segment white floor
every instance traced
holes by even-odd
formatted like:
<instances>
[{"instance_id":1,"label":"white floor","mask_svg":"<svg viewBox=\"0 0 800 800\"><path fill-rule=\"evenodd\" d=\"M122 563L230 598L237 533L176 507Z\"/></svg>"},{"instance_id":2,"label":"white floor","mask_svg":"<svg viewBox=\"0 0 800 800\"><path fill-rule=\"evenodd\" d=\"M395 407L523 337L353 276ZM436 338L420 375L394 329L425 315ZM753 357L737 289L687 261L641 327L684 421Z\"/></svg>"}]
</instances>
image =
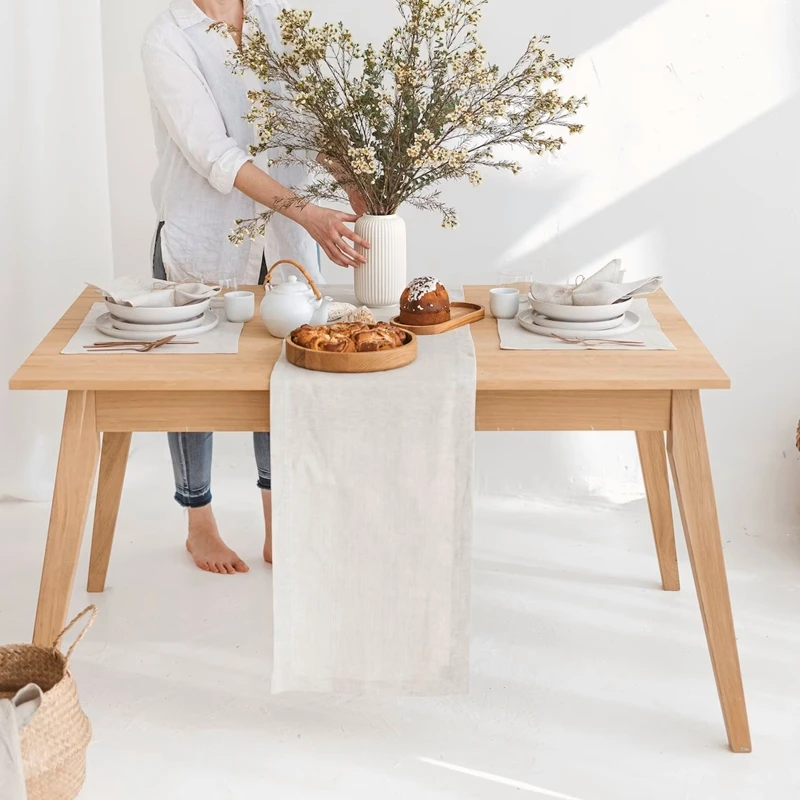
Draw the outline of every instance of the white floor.
<instances>
[{"instance_id":1,"label":"white floor","mask_svg":"<svg viewBox=\"0 0 800 800\"><path fill-rule=\"evenodd\" d=\"M259 505L244 437L222 441L218 451L215 485L219 518L232 542L254 567L248 576L220 577L193 570L182 548L182 518L169 496L170 474L161 438L139 437L132 457L106 595L85 595L86 551L72 608L77 611L91 599L101 607L101 617L75 656L74 671L94 727L87 785L81 796L90 800L347 797L353 800L540 797L597 800L786 800L800 796L800 554L795 538L732 536L726 549L755 749L752 755L733 755L728 750L685 551L681 542L682 593L660 592L645 503L615 510L551 509L510 501L481 501L475 541L472 691L468 697L437 700L371 700L270 695L270 571L259 561ZM48 510L43 504L0 503L0 641L26 640L31 632Z\"/></svg>"}]
</instances>

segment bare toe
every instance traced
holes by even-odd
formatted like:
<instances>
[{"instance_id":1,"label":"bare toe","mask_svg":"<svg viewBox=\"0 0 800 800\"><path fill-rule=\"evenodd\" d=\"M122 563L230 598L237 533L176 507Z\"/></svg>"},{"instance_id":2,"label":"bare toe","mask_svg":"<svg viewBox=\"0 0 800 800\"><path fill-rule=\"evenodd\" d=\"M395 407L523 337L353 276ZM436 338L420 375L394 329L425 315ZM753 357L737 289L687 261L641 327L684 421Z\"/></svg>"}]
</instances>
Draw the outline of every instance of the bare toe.
<instances>
[{"instance_id":1,"label":"bare toe","mask_svg":"<svg viewBox=\"0 0 800 800\"><path fill-rule=\"evenodd\" d=\"M187 549L192 556L196 565L202 570L217 574L229 575L248 571L247 565L222 540L216 530L216 526L212 527L198 525L190 528L189 537L186 544Z\"/></svg>"}]
</instances>

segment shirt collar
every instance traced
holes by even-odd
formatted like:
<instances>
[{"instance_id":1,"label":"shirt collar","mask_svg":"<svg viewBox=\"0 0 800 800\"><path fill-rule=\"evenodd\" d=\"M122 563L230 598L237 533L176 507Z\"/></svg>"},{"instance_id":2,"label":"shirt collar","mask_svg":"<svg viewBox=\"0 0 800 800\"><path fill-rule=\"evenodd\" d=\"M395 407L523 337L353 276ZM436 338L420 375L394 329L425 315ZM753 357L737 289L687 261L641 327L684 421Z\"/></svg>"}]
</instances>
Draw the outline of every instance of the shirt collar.
<instances>
[{"instance_id":1,"label":"shirt collar","mask_svg":"<svg viewBox=\"0 0 800 800\"><path fill-rule=\"evenodd\" d=\"M171 0L170 6L170 10L179 26L181 30L204 21L208 19L202 10L195 4L193 0ZM259 6L264 4L267 0L244 0L244 9L245 15L249 14L254 6Z\"/></svg>"},{"instance_id":2,"label":"shirt collar","mask_svg":"<svg viewBox=\"0 0 800 800\"><path fill-rule=\"evenodd\" d=\"M206 16L192 0L171 0L170 6L170 10L180 28L184 29L206 20Z\"/></svg>"}]
</instances>

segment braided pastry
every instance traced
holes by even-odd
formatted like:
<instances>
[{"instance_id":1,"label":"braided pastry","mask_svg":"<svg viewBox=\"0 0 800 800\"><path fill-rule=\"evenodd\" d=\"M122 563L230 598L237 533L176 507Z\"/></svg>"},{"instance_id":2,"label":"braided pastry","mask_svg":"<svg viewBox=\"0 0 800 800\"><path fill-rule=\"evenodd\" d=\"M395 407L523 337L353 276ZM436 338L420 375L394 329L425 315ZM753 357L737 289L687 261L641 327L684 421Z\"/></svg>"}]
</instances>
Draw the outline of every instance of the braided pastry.
<instances>
[{"instance_id":1,"label":"braided pastry","mask_svg":"<svg viewBox=\"0 0 800 800\"><path fill-rule=\"evenodd\" d=\"M403 345L405 341L405 334L403 334L397 329L385 323L379 323L367 330L358 332L353 334L353 338L357 352L372 352L390 349L394 349Z\"/></svg>"},{"instance_id":2,"label":"braided pastry","mask_svg":"<svg viewBox=\"0 0 800 800\"><path fill-rule=\"evenodd\" d=\"M406 333L384 322L373 325L355 322L353 323L337 323L320 326L305 325L291 333L292 341L298 346L317 351L349 353L356 352L373 352L401 347L406 343Z\"/></svg>"}]
</instances>

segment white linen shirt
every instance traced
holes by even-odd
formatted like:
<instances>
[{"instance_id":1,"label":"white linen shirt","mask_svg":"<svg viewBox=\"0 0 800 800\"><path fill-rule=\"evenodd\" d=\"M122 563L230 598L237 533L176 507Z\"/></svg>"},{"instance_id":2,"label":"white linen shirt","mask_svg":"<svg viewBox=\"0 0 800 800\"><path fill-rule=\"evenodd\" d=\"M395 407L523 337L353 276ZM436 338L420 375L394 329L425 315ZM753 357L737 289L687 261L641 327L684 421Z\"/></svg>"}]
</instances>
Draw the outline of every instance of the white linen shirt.
<instances>
[{"instance_id":1,"label":"white linen shirt","mask_svg":"<svg viewBox=\"0 0 800 800\"><path fill-rule=\"evenodd\" d=\"M190 0L172 0L168 9L150 25L141 48L145 75L150 98L159 166L152 182L152 195L159 220L165 223L161 233L162 257L169 280L201 280L209 276L234 275L240 283L256 284L264 255L268 265L286 257L302 263L317 281L320 277L317 245L301 226L277 213L268 225L265 237L235 247L228 239L237 219L251 219L264 209L233 186L238 171L249 160L248 147L256 142L254 126L242 119L250 109L246 91L259 85L254 75L235 75L226 63L235 44L232 38L208 29L213 22ZM272 45L281 46L277 15L286 5L284 0L244 0L245 15L254 18ZM285 186L303 186L308 179L308 171L298 166L265 167L270 155L264 152L254 162Z\"/></svg>"}]
</instances>

